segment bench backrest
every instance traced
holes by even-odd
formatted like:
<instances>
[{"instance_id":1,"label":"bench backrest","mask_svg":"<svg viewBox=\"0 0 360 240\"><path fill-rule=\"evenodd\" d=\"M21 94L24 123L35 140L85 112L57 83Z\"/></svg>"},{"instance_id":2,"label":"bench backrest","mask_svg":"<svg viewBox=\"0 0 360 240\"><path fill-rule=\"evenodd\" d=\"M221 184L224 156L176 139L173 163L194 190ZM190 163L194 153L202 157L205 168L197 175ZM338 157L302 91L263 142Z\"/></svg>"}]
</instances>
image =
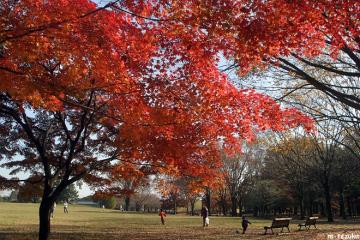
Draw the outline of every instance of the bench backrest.
<instances>
[{"instance_id":1,"label":"bench backrest","mask_svg":"<svg viewBox=\"0 0 360 240\"><path fill-rule=\"evenodd\" d=\"M274 218L272 223L271 227L275 228L284 227L288 227L290 222L291 218Z\"/></svg>"},{"instance_id":2,"label":"bench backrest","mask_svg":"<svg viewBox=\"0 0 360 240\"><path fill-rule=\"evenodd\" d=\"M316 224L316 219L317 221L318 217L310 217L306 219L305 225L312 225Z\"/></svg>"}]
</instances>

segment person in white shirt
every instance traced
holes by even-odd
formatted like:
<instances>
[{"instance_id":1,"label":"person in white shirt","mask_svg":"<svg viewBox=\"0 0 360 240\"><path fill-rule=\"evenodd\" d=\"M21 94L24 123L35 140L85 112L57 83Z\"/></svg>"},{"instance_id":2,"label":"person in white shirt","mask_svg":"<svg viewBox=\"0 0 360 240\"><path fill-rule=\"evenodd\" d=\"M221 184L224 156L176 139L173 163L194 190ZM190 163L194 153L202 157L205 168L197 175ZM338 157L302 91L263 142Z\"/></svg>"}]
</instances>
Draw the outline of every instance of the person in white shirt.
<instances>
[{"instance_id":1,"label":"person in white shirt","mask_svg":"<svg viewBox=\"0 0 360 240\"><path fill-rule=\"evenodd\" d=\"M66 199L64 202L64 213L68 213L68 203Z\"/></svg>"}]
</instances>

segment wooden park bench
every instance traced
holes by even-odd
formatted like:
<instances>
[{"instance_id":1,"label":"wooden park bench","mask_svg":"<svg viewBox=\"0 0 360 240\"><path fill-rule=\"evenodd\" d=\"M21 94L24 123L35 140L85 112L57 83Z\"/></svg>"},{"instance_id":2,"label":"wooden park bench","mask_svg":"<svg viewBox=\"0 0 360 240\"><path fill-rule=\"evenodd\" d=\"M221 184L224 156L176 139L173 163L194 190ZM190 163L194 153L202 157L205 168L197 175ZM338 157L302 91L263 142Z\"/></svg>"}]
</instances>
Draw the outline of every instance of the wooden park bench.
<instances>
[{"instance_id":1,"label":"wooden park bench","mask_svg":"<svg viewBox=\"0 0 360 240\"><path fill-rule=\"evenodd\" d=\"M309 230L312 224L316 229L316 222L318 218L319 217L308 217L305 222L306 223L302 223L298 225L299 227L299 229L300 231L302 227L305 227L305 229Z\"/></svg>"},{"instance_id":2,"label":"wooden park bench","mask_svg":"<svg viewBox=\"0 0 360 240\"><path fill-rule=\"evenodd\" d=\"M289 227L290 222L291 218L274 218L272 222L271 226L266 226L264 227L265 231L264 235L268 234L267 233L267 230L270 229L272 233L274 235L273 228L281 228L281 231L282 233L285 226L288 230L288 232L290 232Z\"/></svg>"}]
</instances>

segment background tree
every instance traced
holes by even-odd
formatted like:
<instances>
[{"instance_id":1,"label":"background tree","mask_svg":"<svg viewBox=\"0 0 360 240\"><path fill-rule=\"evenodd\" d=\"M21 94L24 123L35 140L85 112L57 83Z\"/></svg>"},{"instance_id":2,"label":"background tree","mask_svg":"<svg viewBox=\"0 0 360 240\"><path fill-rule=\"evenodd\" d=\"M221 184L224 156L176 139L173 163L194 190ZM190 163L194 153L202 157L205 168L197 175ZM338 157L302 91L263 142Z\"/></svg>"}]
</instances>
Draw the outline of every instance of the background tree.
<instances>
[{"instance_id":1,"label":"background tree","mask_svg":"<svg viewBox=\"0 0 360 240\"><path fill-rule=\"evenodd\" d=\"M227 186L222 182L222 184L217 187L216 192L215 200L217 203L219 209L218 212L225 216L228 214L229 203L230 203L229 195Z\"/></svg>"},{"instance_id":2,"label":"background tree","mask_svg":"<svg viewBox=\"0 0 360 240\"><path fill-rule=\"evenodd\" d=\"M2 166L13 171L14 179L1 177L2 188L8 188L19 182L30 182L28 178L18 180L16 173L20 172L40 176L39 182L44 186L39 212L39 239L48 239L50 231L50 208L66 187L81 179L95 188L103 189L105 185L109 185L116 170L120 171L125 162L147 172L162 173L174 169L186 175L212 178L221 163L217 145L221 137L227 151L240 148L242 140L253 140L256 132L268 129L279 131L303 124L306 128L311 128L311 120L293 109L283 109L270 98L249 90L237 90L218 69L218 51L216 42L210 43L202 37L204 33L195 35L188 33L188 28L181 24L171 24L164 27L165 22L152 20L142 16L166 17L156 11L167 9L157 6L152 2L133 1L113 2L97 9L94 3L86 0L68 1L15 1L5 0L0 3L1 25L4 30L0 34L0 77L0 123L1 145L6 147L0 150ZM193 39L198 39L195 45Z\"/></svg>"},{"instance_id":3,"label":"background tree","mask_svg":"<svg viewBox=\"0 0 360 240\"><path fill-rule=\"evenodd\" d=\"M72 185L67 186L61 193L58 198L58 201L65 201L72 202L76 201L79 197L78 192L75 186L75 184L70 184Z\"/></svg>"},{"instance_id":4,"label":"background tree","mask_svg":"<svg viewBox=\"0 0 360 240\"><path fill-rule=\"evenodd\" d=\"M283 213L281 208L285 208L290 206L291 202L291 198L289 198L283 185L280 185L273 181L264 179L257 181L253 187L245 197L246 201L246 207L252 209L254 216L258 216L265 217L271 215L275 215L276 217L276 212Z\"/></svg>"},{"instance_id":5,"label":"background tree","mask_svg":"<svg viewBox=\"0 0 360 240\"><path fill-rule=\"evenodd\" d=\"M196 26L188 36L195 40L197 35L205 38L214 45L218 51L223 51L224 57L232 63L223 69L227 71L236 69L240 76L247 74L255 68L262 69L270 65L276 68L284 70L289 74L303 80L307 86L312 86L331 98L355 110L360 110L359 100L357 96L346 93L348 86L344 84L333 85L318 78L312 73L319 70L338 77L352 77L359 78L360 61L359 56L359 16L360 4L356 1L343 1L334 3L330 1L312 1L290 2L285 0L277 1L259 1L255 2L222 0L218 2L205 1L200 3L194 0L180 5L177 0L166 9L168 19L174 18L181 22L185 22L190 25ZM179 28L179 26L164 22L170 28ZM315 58L319 56L327 62L320 62ZM297 65L299 61L303 65Z\"/></svg>"},{"instance_id":6,"label":"background tree","mask_svg":"<svg viewBox=\"0 0 360 240\"><path fill-rule=\"evenodd\" d=\"M13 202L17 201L18 197L17 199L18 191L14 190L12 191L11 192L9 197L9 201L12 202Z\"/></svg>"},{"instance_id":7,"label":"background tree","mask_svg":"<svg viewBox=\"0 0 360 240\"><path fill-rule=\"evenodd\" d=\"M106 207L104 208L110 209L114 209L116 205L117 202L115 197L114 196L107 198L103 203L103 205Z\"/></svg>"},{"instance_id":8,"label":"background tree","mask_svg":"<svg viewBox=\"0 0 360 240\"><path fill-rule=\"evenodd\" d=\"M241 209L242 196L246 186L250 181L250 179L254 173L255 169L255 162L262 160L255 158L255 152L257 151L255 145L248 145L243 148L243 153L232 156L223 156L223 163L222 170L224 178L224 181L231 199L231 216L237 216L237 211L238 207Z\"/></svg>"},{"instance_id":9,"label":"background tree","mask_svg":"<svg viewBox=\"0 0 360 240\"><path fill-rule=\"evenodd\" d=\"M299 210L301 219L305 219L305 206L306 196L310 194L307 190L309 189L309 186L315 186L311 183L313 179L310 175L303 163L309 161L311 151L313 151L311 141L299 133L291 134L288 137L282 136L281 141L270 148L267 152L263 174L269 178L278 181L286 186L290 189L291 195L296 203L296 214L298 208Z\"/></svg>"},{"instance_id":10,"label":"background tree","mask_svg":"<svg viewBox=\"0 0 360 240\"><path fill-rule=\"evenodd\" d=\"M29 183L25 183L21 185L20 186L18 190L17 200L20 202L29 202L36 203L40 202L42 193L43 190L41 185L38 184L36 185Z\"/></svg>"},{"instance_id":11,"label":"background tree","mask_svg":"<svg viewBox=\"0 0 360 240\"><path fill-rule=\"evenodd\" d=\"M134 200L135 204L136 211L145 211L145 204L148 200L148 199L152 197L152 189L149 182L150 180L149 178L148 180L143 182L136 190L133 200Z\"/></svg>"},{"instance_id":12,"label":"background tree","mask_svg":"<svg viewBox=\"0 0 360 240\"><path fill-rule=\"evenodd\" d=\"M146 199L144 203L144 210L150 212L158 212L161 206L161 202L159 196L156 194L150 194Z\"/></svg>"},{"instance_id":13,"label":"background tree","mask_svg":"<svg viewBox=\"0 0 360 240\"><path fill-rule=\"evenodd\" d=\"M163 178L158 180L158 189L162 196L162 208L172 210L175 215L177 212L177 208L180 206L185 205L184 203L186 202L185 197L181 188L183 187L183 183L180 178L170 176L166 176Z\"/></svg>"}]
</instances>

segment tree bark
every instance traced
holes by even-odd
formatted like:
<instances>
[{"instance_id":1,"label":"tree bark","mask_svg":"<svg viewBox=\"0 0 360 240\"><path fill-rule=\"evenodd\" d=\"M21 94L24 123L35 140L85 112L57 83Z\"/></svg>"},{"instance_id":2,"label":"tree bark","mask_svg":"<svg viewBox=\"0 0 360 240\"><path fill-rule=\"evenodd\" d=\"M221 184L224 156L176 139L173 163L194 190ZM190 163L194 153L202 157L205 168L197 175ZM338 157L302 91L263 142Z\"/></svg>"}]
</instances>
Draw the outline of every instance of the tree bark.
<instances>
[{"instance_id":1,"label":"tree bark","mask_svg":"<svg viewBox=\"0 0 360 240\"><path fill-rule=\"evenodd\" d=\"M195 216L194 215L195 204L196 200L194 201L190 201L191 211L191 216Z\"/></svg>"},{"instance_id":2,"label":"tree bark","mask_svg":"<svg viewBox=\"0 0 360 240\"><path fill-rule=\"evenodd\" d=\"M299 202L300 214L300 218L301 220L305 219L305 213L303 199L301 198Z\"/></svg>"},{"instance_id":3,"label":"tree bark","mask_svg":"<svg viewBox=\"0 0 360 240\"><path fill-rule=\"evenodd\" d=\"M176 215L177 210L176 197L174 200L174 215Z\"/></svg>"},{"instance_id":4,"label":"tree bark","mask_svg":"<svg viewBox=\"0 0 360 240\"><path fill-rule=\"evenodd\" d=\"M328 222L332 222L334 221L333 216L331 204L331 197L330 188L327 182L323 184L325 197L326 205L326 210L327 214Z\"/></svg>"},{"instance_id":5,"label":"tree bark","mask_svg":"<svg viewBox=\"0 0 360 240\"><path fill-rule=\"evenodd\" d=\"M351 200L350 196L347 196L346 199L347 203L348 215L351 216L352 216L352 207Z\"/></svg>"},{"instance_id":6,"label":"tree bark","mask_svg":"<svg viewBox=\"0 0 360 240\"><path fill-rule=\"evenodd\" d=\"M125 198L125 211L129 211L130 199L129 195L128 197L127 195Z\"/></svg>"},{"instance_id":7,"label":"tree bark","mask_svg":"<svg viewBox=\"0 0 360 240\"><path fill-rule=\"evenodd\" d=\"M308 216L311 217L309 216L313 216L313 209L314 201L315 200L311 199L309 205L309 212Z\"/></svg>"},{"instance_id":8,"label":"tree bark","mask_svg":"<svg viewBox=\"0 0 360 240\"><path fill-rule=\"evenodd\" d=\"M233 217L237 216L237 198L232 196L231 199L231 214Z\"/></svg>"},{"instance_id":9,"label":"tree bark","mask_svg":"<svg viewBox=\"0 0 360 240\"><path fill-rule=\"evenodd\" d=\"M222 213L225 217L227 214L227 204L226 200L221 200L221 207Z\"/></svg>"},{"instance_id":10,"label":"tree bark","mask_svg":"<svg viewBox=\"0 0 360 240\"><path fill-rule=\"evenodd\" d=\"M258 212L259 210L257 206L255 206L253 210L253 216L256 217L258 216Z\"/></svg>"},{"instance_id":11,"label":"tree bark","mask_svg":"<svg viewBox=\"0 0 360 240\"><path fill-rule=\"evenodd\" d=\"M39 217L40 221L39 228L39 240L48 240L50 232L50 210L53 204L53 202L48 198L43 198L40 205L39 212Z\"/></svg>"},{"instance_id":12,"label":"tree bark","mask_svg":"<svg viewBox=\"0 0 360 240\"><path fill-rule=\"evenodd\" d=\"M206 195L205 193L206 201L206 205L208 209L208 213L210 217L211 213L211 192L210 188L206 188Z\"/></svg>"},{"instance_id":13,"label":"tree bark","mask_svg":"<svg viewBox=\"0 0 360 240\"><path fill-rule=\"evenodd\" d=\"M239 213L240 218L242 216L243 208L243 204L241 200L241 199L238 201Z\"/></svg>"},{"instance_id":14,"label":"tree bark","mask_svg":"<svg viewBox=\"0 0 360 240\"><path fill-rule=\"evenodd\" d=\"M321 212L321 216L326 216L323 202L321 202L320 207Z\"/></svg>"},{"instance_id":15,"label":"tree bark","mask_svg":"<svg viewBox=\"0 0 360 240\"><path fill-rule=\"evenodd\" d=\"M344 196L342 189L339 194L339 198L340 212L340 216L344 219L346 219L345 207Z\"/></svg>"}]
</instances>

